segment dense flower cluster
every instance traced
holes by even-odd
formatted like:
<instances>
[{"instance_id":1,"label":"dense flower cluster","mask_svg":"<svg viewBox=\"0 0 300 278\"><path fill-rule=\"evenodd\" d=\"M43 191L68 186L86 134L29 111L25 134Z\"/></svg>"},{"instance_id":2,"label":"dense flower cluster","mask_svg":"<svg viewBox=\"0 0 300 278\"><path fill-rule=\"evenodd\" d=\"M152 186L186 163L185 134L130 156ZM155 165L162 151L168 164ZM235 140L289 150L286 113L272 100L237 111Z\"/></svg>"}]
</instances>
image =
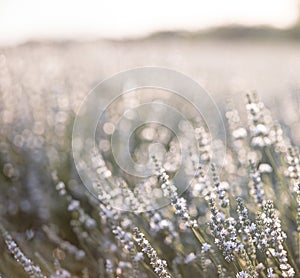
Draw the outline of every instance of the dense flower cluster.
<instances>
[{"instance_id":1,"label":"dense flower cluster","mask_svg":"<svg viewBox=\"0 0 300 278\"><path fill-rule=\"evenodd\" d=\"M219 211L217 207L213 198L209 198L208 202L210 207L212 221L208 223L215 238L215 243L222 252L224 257L227 262L231 262L235 260L234 252L240 252L244 248L243 246L237 237L236 224L235 220L232 217L226 218L223 212Z\"/></svg>"},{"instance_id":2,"label":"dense flower cluster","mask_svg":"<svg viewBox=\"0 0 300 278\"><path fill-rule=\"evenodd\" d=\"M282 273L282 277L294 277L295 273L294 269L288 264L287 252L284 247L284 241L286 238L286 234L282 231L281 226L281 222L277 216L273 204L269 199L263 207L263 212L257 215L257 222L258 226L255 235L254 239L259 249L266 250L266 254L273 257L277 258L279 263L279 267Z\"/></svg>"}]
</instances>

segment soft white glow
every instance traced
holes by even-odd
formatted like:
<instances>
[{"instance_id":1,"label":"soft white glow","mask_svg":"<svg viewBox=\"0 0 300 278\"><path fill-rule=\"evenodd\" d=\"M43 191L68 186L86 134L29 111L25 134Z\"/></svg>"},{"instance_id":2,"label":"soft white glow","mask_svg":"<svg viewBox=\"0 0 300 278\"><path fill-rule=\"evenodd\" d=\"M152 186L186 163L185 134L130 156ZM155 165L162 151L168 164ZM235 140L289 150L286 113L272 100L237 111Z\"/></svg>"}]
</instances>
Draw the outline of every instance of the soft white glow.
<instances>
[{"instance_id":1,"label":"soft white glow","mask_svg":"<svg viewBox=\"0 0 300 278\"><path fill-rule=\"evenodd\" d=\"M108 0L104 1L98 0L73 1L69 0L54 0L50 1L36 0L1 0L0 5L0 44L15 43L33 39L49 39L53 38L62 39L78 38L77 39L104 37L120 38L130 36L137 36L160 30L166 30L183 29L194 30L216 25L232 23L251 24L267 24L279 27L285 27L294 23L297 17L297 0L186 0L153 0L149 1L141 0Z\"/></svg>"}]
</instances>

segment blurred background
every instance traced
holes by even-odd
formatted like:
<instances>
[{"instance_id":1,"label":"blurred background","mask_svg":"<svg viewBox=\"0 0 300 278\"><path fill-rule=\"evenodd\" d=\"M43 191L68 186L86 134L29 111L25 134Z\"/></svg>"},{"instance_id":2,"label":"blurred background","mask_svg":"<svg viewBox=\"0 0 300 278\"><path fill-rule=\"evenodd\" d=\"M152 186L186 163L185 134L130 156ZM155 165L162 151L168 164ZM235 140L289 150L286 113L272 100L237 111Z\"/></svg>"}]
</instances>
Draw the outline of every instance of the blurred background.
<instances>
[{"instance_id":1,"label":"blurred background","mask_svg":"<svg viewBox=\"0 0 300 278\"><path fill-rule=\"evenodd\" d=\"M167 0L162 2L157 0L149 2L143 2L136 0L130 0L125 3L121 1L98 1L94 0L82 1L61 1L57 0L49 1L30 0L25 2L16 0L1 0L1 44L11 44L35 40L49 39L62 40L70 39L81 40L85 39L110 38L116 39L144 37L154 32L167 31L197 31L220 26L238 24L248 26L254 26L263 25L275 28L292 28L298 21L299 0L260 0L247 1L229 0L225 2L217 0L207 1L201 1L189 0L185 2Z\"/></svg>"},{"instance_id":2,"label":"blurred background","mask_svg":"<svg viewBox=\"0 0 300 278\"><path fill-rule=\"evenodd\" d=\"M119 71L134 67L151 65L168 67L183 72L196 80L213 95L235 94L244 91L256 90L260 94L266 96L279 96L297 90L299 83L298 75L300 68L300 22L299 18L300 2L296 0L257 0L249 1L229 0L225 2L218 0L206 1L202 0L174 1L169 0L163 1L154 0L149 2L135 0L123 1L98 1L94 0L84 1L44 1L32 0L26 1L0 0L0 41L1 53L6 56L6 61L20 82L24 79L28 79L31 70L40 69L34 78L46 80L53 78L59 80L67 78L73 85L81 79L86 87L79 89L84 96L92 85Z\"/></svg>"}]
</instances>

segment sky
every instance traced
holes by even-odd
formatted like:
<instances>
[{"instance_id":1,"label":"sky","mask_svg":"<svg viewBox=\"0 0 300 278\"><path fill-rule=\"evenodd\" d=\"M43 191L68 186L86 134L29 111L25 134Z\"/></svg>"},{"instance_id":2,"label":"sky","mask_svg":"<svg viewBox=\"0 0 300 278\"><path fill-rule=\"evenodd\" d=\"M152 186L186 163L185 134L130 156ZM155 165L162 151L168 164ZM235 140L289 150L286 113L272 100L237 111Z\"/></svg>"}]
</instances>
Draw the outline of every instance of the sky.
<instances>
[{"instance_id":1,"label":"sky","mask_svg":"<svg viewBox=\"0 0 300 278\"><path fill-rule=\"evenodd\" d=\"M0 0L0 45L23 43L29 40L50 39L56 39L60 40L67 39L94 39L103 37L108 38L119 38L143 36L161 30L187 30L191 31L227 24L237 23L248 25L254 25L265 24L281 28L285 28L295 23L298 15L297 0L153 0L149 1L141 0L78 0L53 0L49 1L41 0Z\"/></svg>"}]
</instances>

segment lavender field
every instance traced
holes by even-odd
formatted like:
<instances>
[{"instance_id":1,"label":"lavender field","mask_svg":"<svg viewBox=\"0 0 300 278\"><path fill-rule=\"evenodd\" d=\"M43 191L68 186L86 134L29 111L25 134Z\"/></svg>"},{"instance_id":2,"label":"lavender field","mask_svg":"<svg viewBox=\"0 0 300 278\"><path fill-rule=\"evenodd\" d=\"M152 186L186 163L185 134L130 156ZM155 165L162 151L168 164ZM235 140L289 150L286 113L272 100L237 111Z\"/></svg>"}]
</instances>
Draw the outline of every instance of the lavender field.
<instances>
[{"instance_id":1,"label":"lavender field","mask_svg":"<svg viewBox=\"0 0 300 278\"><path fill-rule=\"evenodd\" d=\"M0 47L0 277L240 277L300 277L300 78L300 45L298 41L271 40L203 40L172 37L154 38L119 41L100 40L95 42L30 42L16 47ZM146 97L134 92L118 99L105 111L95 154L91 154L92 166L89 170L94 178L94 195L89 192L74 162L72 147L72 133L74 121L85 97L99 82L121 71L146 65L172 69L183 73L199 83L215 102L222 119L221 123L215 118L207 119L208 111L201 111L201 115L188 107L183 99L152 92ZM149 162L153 169L152 175L145 178L132 176L120 169L110 144L112 135L118 128L117 122L127 108L133 108L152 101L162 101L186 114L189 123L193 128L192 137L186 137L186 121L174 122L174 129L152 123L139 126L130 137L130 153L137 163ZM224 126L226 141L211 133L207 120L217 126ZM165 153L147 153L152 143L160 143ZM189 154L183 159L180 140L186 145ZM179 168L184 170L184 178L175 179ZM105 101L111 96L107 92L100 101Z\"/></svg>"}]
</instances>

